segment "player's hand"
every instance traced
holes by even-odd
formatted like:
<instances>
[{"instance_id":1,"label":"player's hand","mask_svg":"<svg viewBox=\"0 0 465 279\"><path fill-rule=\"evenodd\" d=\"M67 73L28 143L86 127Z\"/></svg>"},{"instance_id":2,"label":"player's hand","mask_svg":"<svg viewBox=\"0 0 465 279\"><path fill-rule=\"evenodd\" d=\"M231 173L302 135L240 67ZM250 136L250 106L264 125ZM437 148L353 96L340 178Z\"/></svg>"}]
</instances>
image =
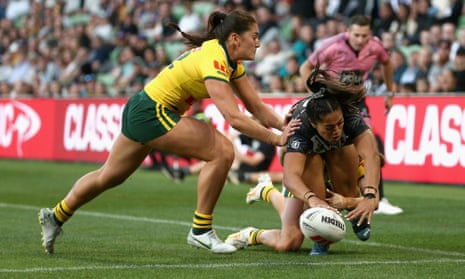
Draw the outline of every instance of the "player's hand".
<instances>
[{"instance_id":1,"label":"player's hand","mask_svg":"<svg viewBox=\"0 0 465 279\"><path fill-rule=\"evenodd\" d=\"M308 206L311 208L316 207L325 208L333 211L340 215L341 215L337 208L333 207L330 205L325 201L321 199L316 196L313 196L307 200Z\"/></svg>"},{"instance_id":2,"label":"player's hand","mask_svg":"<svg viewBox=\"0 0 465 279\"><path fill-rule=\"evenodd\" d=\"M296 103L294 104L293 104L286 114L284 118L284 125L288 125L292 118L292 114L293 114L297 107L297 103Z\"/></svg>"},{"instance_id":3,"label":"player's hand","mask_svg":"<svg viewBox=\"0 0 465 279\"><path fill-rule=\"evenodd\" d=\"M345 197L337 193L330 191L332 190L327 189L326 194L326 200L330 206L334 207L338 209L345 209L346 207L347 206Z\"/></svg>"},{"instance_id":4,"label":"player's hand","mask_svg":"<svg viewBox=\"0 0 465 279\"><path fill-rule=\"evenodd\" d=\"M280 137L279 144L277 145L281 146L285 145L287 142L288 138L294 134L296 130L300 128L301 122L299 119L293 119L289 121L289 122L284 128Z\"/></svg>"},{"instance_id":5,"label":"player's hand","mask_svg":"<svg viewBox=\"0 0 465 279\"><path fill-rule=\"evenodd\" d=\"M393 105L393 98L394 94L392 93L388 93L388 94L385 99L385 110L386 108L385 115L387 115L388 114Z\"/></svg>"},{"instance_id":6,"label":"player's hand","mask_svg":"<svg viewBox=\"0 0 465 279\"><path fill-rule=\"evenodd\" d=\"M358 224L356 225L361 225L361 224L366 217L368 220L368 224L372 223L371 222L371 219L375 210L377 209L378 205L378 198L363 198L354 209L348 212L348 213L345 217L350 221L357 219L359 220Z\"/></svg>"}]
</instances>

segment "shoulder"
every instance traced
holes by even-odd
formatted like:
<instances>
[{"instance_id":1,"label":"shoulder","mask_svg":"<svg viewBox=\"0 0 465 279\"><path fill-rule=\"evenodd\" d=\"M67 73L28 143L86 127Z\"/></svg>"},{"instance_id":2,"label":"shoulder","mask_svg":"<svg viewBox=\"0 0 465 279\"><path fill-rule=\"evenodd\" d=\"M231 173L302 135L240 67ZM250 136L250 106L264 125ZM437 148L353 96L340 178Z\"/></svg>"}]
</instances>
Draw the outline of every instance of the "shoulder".
<instances>
[{"instance_id":1,"label":"shoulder","mask_svg":"<svg viewBox=\"0 0 465 279\"><path fill-rule=\"evenodd\" d=\"M370 46L373 48L375 48L383 52L387 52L383 45L381 40L377 37L376 36L372 36L369 41Z\"/></svg>"}]
</instances>

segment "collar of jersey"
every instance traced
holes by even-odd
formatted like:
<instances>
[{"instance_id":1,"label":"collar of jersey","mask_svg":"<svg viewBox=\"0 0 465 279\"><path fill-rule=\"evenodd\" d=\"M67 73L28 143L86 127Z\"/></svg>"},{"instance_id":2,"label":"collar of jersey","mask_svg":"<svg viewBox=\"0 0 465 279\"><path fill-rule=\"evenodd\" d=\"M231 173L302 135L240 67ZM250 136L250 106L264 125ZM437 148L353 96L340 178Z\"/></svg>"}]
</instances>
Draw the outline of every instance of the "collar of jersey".
<instances>
[{"instance_id":1,"label":"collar of jersey","mask_svg":"<svg viewBox=\"0 0 465 279\"><path fill-rule=\"evenodd\" d=\"M223 49L226 55L226 57L228 61L229 66L234 70L238 69L237 68L237 62L234 61L230 59L230 57L225 44L223 42L219 42L219 43Z\"/></svg>"}]
</instances>

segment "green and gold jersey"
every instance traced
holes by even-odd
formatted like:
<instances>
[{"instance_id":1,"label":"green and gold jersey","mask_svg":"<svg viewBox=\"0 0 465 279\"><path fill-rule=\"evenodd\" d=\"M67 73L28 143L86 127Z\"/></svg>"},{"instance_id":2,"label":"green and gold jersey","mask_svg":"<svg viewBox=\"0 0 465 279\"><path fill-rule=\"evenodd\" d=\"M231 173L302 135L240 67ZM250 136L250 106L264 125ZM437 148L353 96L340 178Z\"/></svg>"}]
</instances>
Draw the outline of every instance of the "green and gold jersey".
<instances>
[{"instance_id":1,"label":"green and gold jersey","mask_svg":"<svg viewBox=\"0 0 465 279\"><path fill-rule=\"evenodd\" d=\"M194 100L209 98L204 82L206 79L215 79L228 82L245 74L244 66L238 61L231 61L225 47L219 43L217 39L206 41L199 47L186 51L175 60L161 71L157 76L146 85L144 89L151 99L171 109L175 112L181 115L189 109Z\"/></svg>"}]
</instances>

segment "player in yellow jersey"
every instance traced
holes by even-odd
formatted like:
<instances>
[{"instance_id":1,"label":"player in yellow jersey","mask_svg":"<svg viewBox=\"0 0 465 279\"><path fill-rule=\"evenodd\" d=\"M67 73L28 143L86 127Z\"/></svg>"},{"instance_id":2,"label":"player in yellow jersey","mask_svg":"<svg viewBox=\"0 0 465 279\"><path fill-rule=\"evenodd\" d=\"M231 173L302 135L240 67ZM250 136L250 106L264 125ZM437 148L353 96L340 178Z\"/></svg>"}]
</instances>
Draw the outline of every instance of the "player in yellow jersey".
<instances>
[{"instance_id":1,"label":"player in yellow jersey","mask_svg":"<svg viewBox=\"0 0 465 279\"><path fill-rule=\"evenodd\" d=\"M183 36L193 48L183 54L165 68L139 92L129 99L124 109L122 117L122 133L118 136L106 161L101 168L88 173L77 180L68 194L52 209L44 208L39 211L39 218L42 228L42 241L47 253L54 253L54 241L61 231L61 227L73 214L76 210L103 192L124 182L139 166L152 149L167 153L196 158L206 162L198 177L197 200L192 226L187 238L188 244L196 247L205 248L215 253L231 253L237 250L234 246L223 243L216 234L212 226L213 212L234 158L234 150L232 144L227 138L205 122L189 117L181 117L195 100L210 98L232 127L249 136L276 145L284 145L289 137L300 124L299 120L287 123L268 106L264 104L248 80L240 60L254 60L256 49L261 45L258 36L258 25L251 15L243 11L234 11L229 14L214 12L209 16L206 36L195 36L182 32L177 25L172 24ZM235 93L250 113L259 119L260 123L252 120L244 113L239 110ZM270 127L282 130L282 134L277 134L268 129Z\"/></svg>"}]
</instances>

